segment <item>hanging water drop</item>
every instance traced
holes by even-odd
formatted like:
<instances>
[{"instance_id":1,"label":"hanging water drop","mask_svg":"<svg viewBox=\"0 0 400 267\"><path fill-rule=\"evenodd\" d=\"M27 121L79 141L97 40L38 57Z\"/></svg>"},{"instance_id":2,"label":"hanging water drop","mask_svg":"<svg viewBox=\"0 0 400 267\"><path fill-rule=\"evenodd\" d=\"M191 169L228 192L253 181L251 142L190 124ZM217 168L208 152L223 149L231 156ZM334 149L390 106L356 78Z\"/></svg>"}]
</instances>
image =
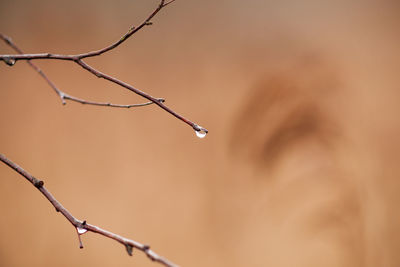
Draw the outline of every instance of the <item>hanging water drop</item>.
<instances>
[{"instance_id":1,"label":"hanging water drop","mask_svg":"<svg viewBox=\"0 0 400 267\"><path fill-rule=\"evenodd\" d=\"M3 57L4 62L9 66L13 66L16 62L17 61L13 58L9 57L5 57L4 59Z\"/></svg>"},{"instance_id":2,"label":"hanging water drop","mask_svg":"<svg viewBox=\"0 0 400 267\"><path fill-rule=\"evenodd\" d=\"M195 124L193 127L193 128L195 131L196 136L200 138L204 138L207 135L208 131L208 130L200 126Z\"/></svg>"},{"instance_id":3,"label":"hanging water drop","mask_svg":"<svg viewBox=\"0 0 400 267\"><path fill-rule=\"evenodd\" d=\"M87 229L79 227L76 228L79 235L81 235L87 232Z\"/></svg>"},{"instance_id":4,"label":"hanging water drop","mask_svg":"<svg viewBox=\"0 0 400 267\"><path fill-rule=\"evenodd\" d=\"M200 131L202 130L198 131L195 131L195 132L197 136L197 137L202 138L204 138L205 137L207 133L204 131Z\"/></svg>"}]
</instances>

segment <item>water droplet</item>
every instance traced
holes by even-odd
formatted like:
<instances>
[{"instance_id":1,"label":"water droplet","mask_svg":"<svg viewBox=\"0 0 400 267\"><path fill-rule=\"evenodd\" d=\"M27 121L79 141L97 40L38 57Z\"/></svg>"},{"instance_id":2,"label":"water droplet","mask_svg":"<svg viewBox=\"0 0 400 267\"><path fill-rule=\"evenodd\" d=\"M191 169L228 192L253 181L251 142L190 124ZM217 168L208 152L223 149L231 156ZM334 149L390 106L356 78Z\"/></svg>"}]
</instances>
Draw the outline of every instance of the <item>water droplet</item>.
<instances>
[{"instance_id":1,"label":"water droplet","mask_svg":"<svg viewBox=\"0 0 400 267\"><path fill-rule=\"evenodd\" d=\"M202 138L204 138L205 137L207 133L205 131L199 130L201 131L195 131L195 132L197 136L197 137Z\"/></svg>"},{"instance_id":2,"label":"water droplet","mask_svg":"<svg viewBox=\"0 0 400 267\"><path fill-rule=\"evenodd\" d=\"M79 235L81 235L87 232L87 229L78 227L76 228Z\"/></svg>"},{"instance_id":3,"label":"water droplet","mask_svg":"<svg viewBox=\"0 0 400 267\"><path fill-rule=\"evenodd\" d=\"M208 131L208 130L200 126L195 124L193 127L193 128L195 131L196 136L200 138L204 138L207 135Z\"/></svg>"},{"instance_id":4,"label":"water droplet","mask_svg":"<svg viewBox=\"0 0 400 267\"><path fill-rule=\"evenodd\" d=\"M5 63L9 66L13 66L16 62L17 61L13 58L9 57L5 57L4 60Z\"/></svg>"}]
</instances>

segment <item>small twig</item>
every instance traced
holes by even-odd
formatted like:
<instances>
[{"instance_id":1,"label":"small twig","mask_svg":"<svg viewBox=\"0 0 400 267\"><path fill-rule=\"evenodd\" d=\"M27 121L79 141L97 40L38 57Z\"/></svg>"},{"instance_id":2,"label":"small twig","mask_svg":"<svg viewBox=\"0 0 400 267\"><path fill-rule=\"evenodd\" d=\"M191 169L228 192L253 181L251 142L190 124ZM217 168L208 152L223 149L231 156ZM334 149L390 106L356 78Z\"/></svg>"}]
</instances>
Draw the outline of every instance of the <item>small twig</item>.
<instances>
[{"instance_id":1,"label":"small twig","mask_svg":"<svg viewBox=\"0 0 400 267\"><path fill-rule=\"evenodd\" d=\"M140 107L148 105L153 104L153 102L148 102L140 104L130 104L126 105L109 103L97 102L86 100L71 96L58 89L55 85L41 69L35 64L31 60L27 60L27 63L40 75L59 96L63 104L66 104L65 100L68 100L84 104L100 106L107 106L112 107L125 108ZM0 33L0 39L2 39L11 47L17 52L23 54L22 50L13 42L12 42L11 38ZM158 101L164 102L164 99L159 98ZM14 64L12 60L7 64Z\"/></svg>"},{"instance_id":2,"label":"small twig","mask_svg":"<svg viewBox=\"0 0 400 267\"><path fill-rule=\"evenodd\" d=\"M161 0L157 8L137 27L133 26L132 26L126 34L122 36L119 40L112 44L104 48L99 50L86 53L84 53L77 55L77 59L81 59L100 55L115 48L121 44L134 34L144 27L147 26L152 25L151 20L160 10L169 4L175 1L176 0L170 0L172 1L165 2L165 0Z\"/></svg>"},{"instance_id":3,"label":"small twig","mask_svg":"<svg viewBox=\"0 0 400 267\"><path fill-rule=\"evenodd\" d=\"M74 101L79 103L84 104L100 106L104 106L120 108L126 108L141 107L149 105L154 104L153 102L149 102L137 104L129 104L125 105L121 104L114 104L107 102L96 102L85 100L70 96L64 93L63 95L63 99ZM161 102L165 102L165 100L161 98L157 98L157 100Z\"/></svg>"},{"instance_id":4,"label":"small twig","mask_svg":"<svg viewBox=\"0 0 400 267\"><path fill-rule=\"evenodd\" d=\"M114 240L124 245L129 255L132 255L132 248L136 248L146 254L148 258L163 265L167 267L178 267L175 264L160 256L150 249L149 245L145 245L133 240L131 240L100 228L94 225L88 224L84 221L81 221L75 218L61 203L57 201L54 197L44 186L44 182L36 178L30 174L22 168L10 160L2 154L0 154L0 161L1 161L24 177L42 193L55 208L59 212L76 228L80 243L80 247L83 248L81 241L80 236L81 235L88 231L102 235L106 237Z\"/></svg>"},{"instance_id":5,"label":"small twig","mask_svg":"<svg viewBox=\"0 0 400 267\"><path fill-rule=\"evenodd\" d=\"M47 53L35 54L4 55L0 55L0 59L10 66L14 65L16 61L21 60L47 59L64 60L72 61L79 65L99 78L103 78L119 85L149 100L180 120L191 126L195 131L199 132L208 133L208 130L189 120L180 115L169 108L158 99L134 87L115 78L100 72L84 62L83 59L90 57L98 56L117 47L124 42L135 33L147 25L152 25L151 19L162 9L176 0L164 1L166 0L161 0L157 7L138 27L132 26L127 33L122 36L119 40L104 48L96 51L73 55L64 55ZM55 89L62 99L65 97L58 92Z\"/></svg>"}]
</instances>

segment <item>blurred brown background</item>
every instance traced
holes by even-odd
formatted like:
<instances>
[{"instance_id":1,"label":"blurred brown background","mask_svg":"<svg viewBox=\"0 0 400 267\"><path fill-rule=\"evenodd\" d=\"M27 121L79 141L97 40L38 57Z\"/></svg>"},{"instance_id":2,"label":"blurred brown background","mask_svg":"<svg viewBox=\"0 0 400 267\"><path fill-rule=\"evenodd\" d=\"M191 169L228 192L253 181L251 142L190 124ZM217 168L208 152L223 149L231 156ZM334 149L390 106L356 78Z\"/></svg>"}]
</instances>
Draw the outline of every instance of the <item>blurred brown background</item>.
<instances>
[{"instance_id":1,"label":"blurred brown background","mask_svg":"<svg viewBox=\"0 0 400 267\"><path fill-rule=\"evenodd\" d=\"M153 21L155 25L145 28L120 47L100 57L86 61L94 66L157 97L165 97L170 108L211 130L205 140L196 138L192 129L154 105L134 110L85 106L70 102L64 107L55 93L24 61L12 67L0 63L0 123L0 151L34 175L44 180L46 186L73 215L106 229L152 246L155 251L182 266L400 266L399 163L400 150L399 133L400 62L399 43L400 7L397 1L346 1L180 0L164 10ZM131 259L120 244L92 233L82 235L85 248L80 251L75 230L33 187L11 169L0 164L0 266L159 266L137 251ZM101 48L122 36L132 24L138 25L157 4L155 0L75 1L56 1L0 0L0 32L10 36L26 52L78 53ZM62 90L76 97L127 104L144 101L125 89L96 78L70 62L35 61ZM0 54L12 53L11 49L1 43Z\"/></svg>"}]
</instances>

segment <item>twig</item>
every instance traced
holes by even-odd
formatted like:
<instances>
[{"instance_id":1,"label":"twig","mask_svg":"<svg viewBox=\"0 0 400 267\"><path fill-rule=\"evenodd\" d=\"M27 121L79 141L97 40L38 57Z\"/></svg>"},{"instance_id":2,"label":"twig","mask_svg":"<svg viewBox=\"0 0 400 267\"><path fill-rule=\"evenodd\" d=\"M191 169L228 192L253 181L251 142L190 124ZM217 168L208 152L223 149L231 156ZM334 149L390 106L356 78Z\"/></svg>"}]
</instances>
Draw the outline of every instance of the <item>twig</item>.
<instances>
[{"instance_id":1,"label":"twig","mask_svg":"<svg viewBox=\"0 0 400 267\"><path fill-rule=\"evenodd\" d=\"M84 104L100 106L104 106L122 108L127 108L147 106L148 105L153 104L153 102L149 102L138 104L130 104L126 105L118 104L114 104L107 102L98 102L87 100L81 99L67 94L56 87L55 85L41 69L35 64L31 60L27 60L27 63L40 75L59 96L63 104L66 104L65 100L68 100ZM0 33L0 39L2 39L11 47L18 53L23 54L22 50L13 42L12 42L11 38ZM161 98L157 98L158 101L164 102L165 100ZM15 64L10 60L8 64Z\"/></svg>"},{"instance_id":2,"label":"twig","mask_svg":"<svg viewBox=\"0 0 400 267\"><path fill-rule=\"evenodd\" d=\"M80 99L72 96L70 96L64 93L63 95L63 99L65 99L77 102L83 104L93 105L100 106L104 106L120 108L126 108L141 107L149 105L154 104L153 102L149 102L137 104L129 104L125 105L121 104L114 104L107 102L97 102ZM165 100L161 98L156 99L161 102L165 102Z\"/></svg>"},{"instance_id":3,"label":"twig","mask_svg":"<svg viewBox=\"0 0 400 267\"><path fill-rule=\"evenodd\" d=\"M122 36L119 40L108 46L102 49L85 53L73 55L64 55L47 53L35 54L0 55L0 60L11 66L15 64L19 60L49 59L73 61L97 77L102 78L117 84L147 99L169 113L192 127L197 132L207 134L208 130L189 120L180 115L169 108L160 100L130 85L95 69L83 61L84 58L98 56L115 48L124 42L135 33L144 27L152 24L151 19L162 9L176 0L164 1L166 0L161 0L157 7L138 27L132 26L127 33ZM6 37L10 43L11 42L10 38ZM59 96L63 99L63 94ZM5 37L1 33L0 36Z\"/></svg>"},{"instance_id":4,"label":"twig","mask_svg":"<svg viewBox=\"0 0 400 267\"><path fill-rule=\"evenodd\" d=\"M170 267L178 267L175 264L160 256L150 249L149 245L145 245L133 240L131 240L100 228L100 227L86 223L86 221L81 221L75 218L67 209L63 207L61 203L57 201L54 197L44 186L44 182L36 178L30 174L22 168L10 160L4 155L0 153L0 161L7 165L25 178L41 192L55 208L57 212L59 212L76 228L80 243L80 247L83 248L80 236L88 231L99 234L114 240L124 245L129 255L132 255L132 249L135 248L141 251L146 254L148 258L165 266Z\"/></svg>"}]
</instances>

